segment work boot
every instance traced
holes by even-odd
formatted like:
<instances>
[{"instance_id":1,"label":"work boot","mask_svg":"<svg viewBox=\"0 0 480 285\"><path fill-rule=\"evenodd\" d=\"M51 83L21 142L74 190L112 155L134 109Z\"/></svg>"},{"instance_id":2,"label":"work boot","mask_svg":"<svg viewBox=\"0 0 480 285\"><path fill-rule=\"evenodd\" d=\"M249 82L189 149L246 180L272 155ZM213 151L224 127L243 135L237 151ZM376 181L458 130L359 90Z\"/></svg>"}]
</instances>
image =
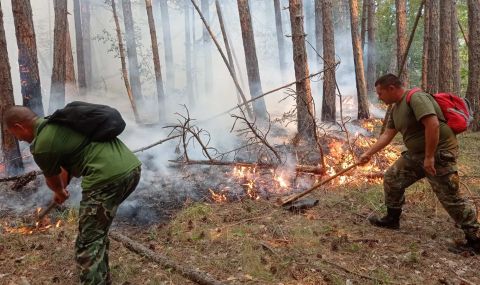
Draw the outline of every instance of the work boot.
<instances>
[{"instance_id":1,"label":"work boot","mask_svg":"<svg viewBox=\"0 0 480 285\"><path fill-rule=\"evenodd\" d=\"M387 215L385 216L380 218L376 216L373 216L368 219L371 224L375 226L384 228L393 229L399 229L400 225L399 223L401 212L402 214L402 209L391 208L387 208Z\"/></svg>"},{"instance_id":2,"label":"work boot","mask_svg":"<svg viewBox=\"0 0 480 285\"><path fill-rule=\"evenodd\" d=\"M448 251L465 256L471 256L476 255L474 254L480 255L480 239L468 239L467 237L466 243L458 243L452 246L448 247Z\"/></svg>"}]
</instances>

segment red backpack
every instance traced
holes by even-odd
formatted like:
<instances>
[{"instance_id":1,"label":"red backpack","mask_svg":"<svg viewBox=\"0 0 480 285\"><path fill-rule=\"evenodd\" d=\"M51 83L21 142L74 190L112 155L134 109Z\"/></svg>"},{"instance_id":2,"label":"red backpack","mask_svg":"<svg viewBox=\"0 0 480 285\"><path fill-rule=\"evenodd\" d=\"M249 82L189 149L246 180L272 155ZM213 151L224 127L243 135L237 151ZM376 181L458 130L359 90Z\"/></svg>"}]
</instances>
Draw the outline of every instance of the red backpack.
<instances>
[{"instance_id":1,"label":"red backpack","mask_svg":"<svg viewBox=\"0 0 480 285\"><path fill-rule=\"evenodd\" d=\"M452 130L456 134L462 133L466 130L473 119L472 114L468 100L460 97L452 93L437 93L432 95L440 107L443 114L445 118L447 124ZM406 99L407 104L409 104L412 96L415 92L423 91L419 88L412 88L408 93Z\"/></svg>"}]
</instances>

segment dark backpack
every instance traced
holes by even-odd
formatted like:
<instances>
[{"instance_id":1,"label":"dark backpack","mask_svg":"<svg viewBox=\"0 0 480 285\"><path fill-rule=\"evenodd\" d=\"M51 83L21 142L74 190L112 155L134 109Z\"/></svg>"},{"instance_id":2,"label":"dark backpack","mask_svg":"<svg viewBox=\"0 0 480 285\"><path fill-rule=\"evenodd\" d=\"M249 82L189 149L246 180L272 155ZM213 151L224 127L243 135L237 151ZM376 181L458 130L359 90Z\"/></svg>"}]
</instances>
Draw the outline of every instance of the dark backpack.
<instances>
[{"instance_id":1,"label":"dark backpack","mask_svg":"<svg viewBox=\"0 0 480 285\"><path fill-rule=\"evenodd\" d=\"M125 128L126 124L121 115L116 109L108 106L78 101L75 101L68 104L62 109L58 109L51 115L46 118L48 123L53 123L66 126L86 136L92 141L99 141L99 142L112 140L122 133Z\"/></svg>"}]
</instances>

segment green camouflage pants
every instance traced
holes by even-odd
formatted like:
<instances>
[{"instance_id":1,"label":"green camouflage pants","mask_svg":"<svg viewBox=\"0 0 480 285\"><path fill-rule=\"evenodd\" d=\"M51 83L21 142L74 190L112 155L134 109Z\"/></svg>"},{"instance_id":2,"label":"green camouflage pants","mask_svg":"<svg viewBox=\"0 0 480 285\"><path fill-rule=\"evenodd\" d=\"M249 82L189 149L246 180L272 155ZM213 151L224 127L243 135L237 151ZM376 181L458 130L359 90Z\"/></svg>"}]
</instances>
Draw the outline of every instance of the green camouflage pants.
<instances>
[{"instance_id":1,"label":"green camouflage pants","mask_svg":"<svg viewBox=\"0 0 480 285\"><path fill-rule=\"evenodd\" d=\"M136 187L139 181L141 170L140 166L131 171L128 175L108 184L97 188L85 189L82 194L82 201L80 202L79 217L79 231L75 246L76 254L76 259L80 272L80 280L81 284L97 285L102 284L111 284L108 261L108 253L109 245L108 232L119 205L131 194Z\"/></svg>"},{"instance_id":2,"label":"green camouflage pants","mask_svg":"<svg viewBox=\"0 0 480 285\"><path fill-rule=\"evenodd\" d=\"M423 168L424 155L414 155L404 152L400 158L384 173L384 181L385 203L388 208L401 208L405 200L405 189L417 181L425 177L429 182L434 192L444 208L453 219L464 231L467 237L472 236L476 236L480 231L480 225L477 220L477 216L475 208L472 203L461 196L459 192L459 177L457 172L456 159L456 151L439 151L435 157L435 168L437 172L435 176L426 173Z\"/></svg>"}]
</instances>

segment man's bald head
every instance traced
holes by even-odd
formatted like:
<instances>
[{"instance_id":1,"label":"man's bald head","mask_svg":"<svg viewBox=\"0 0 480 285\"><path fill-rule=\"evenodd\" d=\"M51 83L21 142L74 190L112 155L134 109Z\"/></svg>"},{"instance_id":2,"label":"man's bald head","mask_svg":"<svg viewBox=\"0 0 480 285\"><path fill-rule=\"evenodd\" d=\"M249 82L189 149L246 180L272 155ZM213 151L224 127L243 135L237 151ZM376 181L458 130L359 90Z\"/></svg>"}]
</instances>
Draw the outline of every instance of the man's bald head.
<instances>
[{"instance_id":1,"label":"man's bald head","mask_svg":"<svg viewBox=\"0 0 480 285\"><path fill-rule=\"evenodd\" d=\"M30 109L26 107L22 106L13 106L9 108L8 108L5 113L3 117L3 119L7 127L9 128L15 125L16 124L23 124L21 125L29 124L33 124L33 123L37 117L37 115Z\"/></svg>"},{"instance_id":2,"label":"man's bald head","mask_svg":"<svg viewBox=\"0 0 480 285\"><path fill-rule=\"evenodd\" d=\"M35 121L38 116L30 109L26 107L20 106L13 106L6 110L3 116L3 120L7 128L17 139L31 143L35 137L34 130Z\"/></svg>"}]
</instances>

